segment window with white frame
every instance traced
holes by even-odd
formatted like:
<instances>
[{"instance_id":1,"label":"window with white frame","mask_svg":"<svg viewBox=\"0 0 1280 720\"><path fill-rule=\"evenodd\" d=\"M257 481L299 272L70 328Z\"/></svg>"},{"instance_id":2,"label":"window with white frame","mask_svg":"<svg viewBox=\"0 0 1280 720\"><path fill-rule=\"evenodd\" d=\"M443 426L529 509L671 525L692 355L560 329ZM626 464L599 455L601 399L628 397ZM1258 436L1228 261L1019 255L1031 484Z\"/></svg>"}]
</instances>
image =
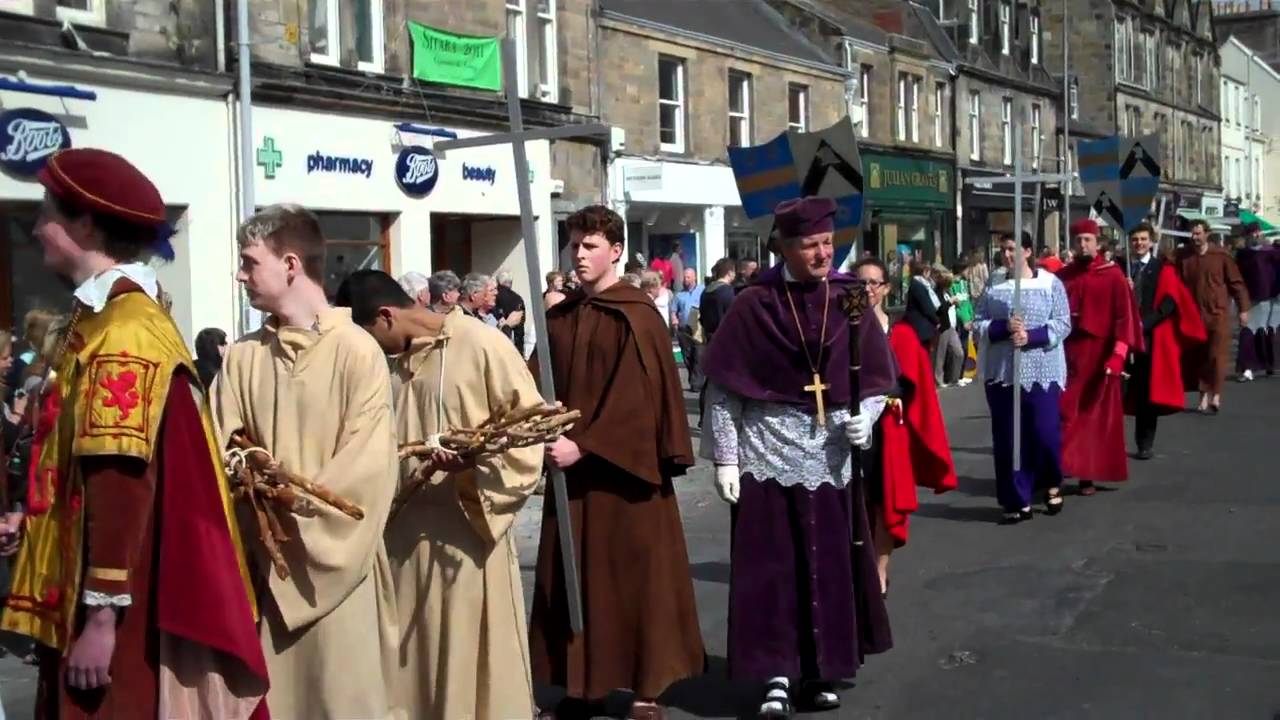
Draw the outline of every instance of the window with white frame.
<instances>
[{"instance_id":1,"label":"window with white frame","mask_svg":"<svg viewBox=\"0 0 1280 720\"><path fill-rule=\"evenodd\" d=\"M314 0L310 5L309 58L312 63L336 66L342 65L342 48L348 43L347 34L352 35L357 69L380 73L384 68L383 4L375 0L355 0L351 27L346 26L342 19L340 0ZM104 0L60 0L58 2L100 3Z\"/></svg>"},{"instance_id":2,"label":"window with white frame","mask_svg":"<svg viewBox=\"0 0 1280 720\"><path fill-rule=\"evenodd\" d=\"M1038 170L1040 166L1042 150L1041 117L1041 108L1039 104L1032 104L1030 114L1032 143L1032 168Z\"/></svg>"},{"instance_id":3,"label":"window with white frame","mask_svg":"<svg viewBox=\"0 0 1280 720\"><path fill-rule=\"evenodd\" d=\"M944 109L946 98L946 89L947 87L945 82L935 82L933 116L934 146L940 148L944 146L945 130L945 120Z\"/></svg>"},{"instance_id":4,"label":"window with white frame","mask_svg":"<svg viewBox=\"0 0 1280 720\"><path fill-rule=\"evenodd\" d=\"M1134 54L1133 50L1134 36L1132 18L1117 18L1115 31L1116 35L1115 40L1116 76L1118 81L1133 82L1135 78L1134 73Z\"/></svg>"},{"instance_id":5,"label":"window with white frame","mask_svg":"<svg viewBox=\"0 0 1280 720\"><path fill-rule=\"evenodd\" d=\"M1252 101L1252 127L1256 130L1261 130L1260 102L1258 97L1255 93L1251 95Z\"/></svg>"},{"instance_id":6,"label":"window with white frame","mask_svg":"<svg viewBox=\"0 0 1280 720\"><path fill-rule=\"evenodd\" d=\"M788 129L806 133L809 128L809 91L807 86L792 83L788 85Z\"/></svg>"},{"instance_id":7,"label":"window with white frame","mask_svg":"<svg viewBox=\"0 0 1280 720\"><path fill-rule=\"evenodd\" d=\"M1220 114L1224 121L1228 116L1229 100L1228 83L1224 78L1221 82L1220 95Z\"/></svg>"},{"instance_id":8,"label":"window with white frame","mask_svg":"<svg viewBox=\"0 0 1280 720\"><path fill-rule=\"evenodd\" d=\"M899 73L896 97L896 110L895 114L896 124L896 138L900 140L906 140L906 110L908 86L908 75L905 73Z\"/></svg>"},{"instance_id":9,"label":"window with white frame","mask_svg":"<svg viewBox=\"0 0 1280 720\"><path fill-rule=\"evenodd\" d=\"M1202 171L1202 179L1206 181L1212 181L1212 174L1210 170L1213 144L1212 139L1211 128L1206 126L1201 128Z\"/></svg>"},{"instance_id":10,"label":"window with white frame","mask_svg":"<svg viewBox=\"0 0 1280 720\"><path fill-rule=\"evenodd\" d=\"M1079 95L1078 80L1072 79L1069 88L1069 106L1070 118L1074 120L1079 118Z\"/></svg>"},{"instance_id":11,"label":"window with white frame","mask_svg":"<svg viewBox=\"0 0 1280 720\"><path fill-rule=\"evenodd\" d=\"M1157 63L1158 54L1156 52L1157 46L1156 37L1156 33L1150 32L1142 32L1143 56L1143 64L1146 65L1146 81L1142 85L1152 88L1156 88L1156 83L1160 82L1160 67Z\"/></svg>"},{"instance_id":12,"label":"window with white frame","mask_svg":"<svg viewBox=\"0 0 1280 720\"><path fill-rule=\"evenodd\" d=\"M999 25L1001 54L1006 55L1010 55L1012 37L1011 34L1011 3L1006 0L1002 0L999 7Z\"/></svg>"},{"instance_id":13,"label":"window with white frame","mask_svg":"<svg viewBox=\"0 0 1280 720\"><path fill-rule=\"evenodd\" d=\"M1227 195L1231 196L1230 181L1230 158L1225 154L1223 154L1221 171L1223 176L1224 189Z\"/></svg>"},{"instance_id":14,"label":"window with white frame","mask_svg":"<svg viewBox=\"0 0 1280 720\"><path fill-rule=\"evenodd\" d=\"M1255 154L1253 158L1253 170L1254 182L1253 189L1256 200L1261 200L1262 196L1262 186L1261 159Z\"/></svg>"},{"instance_id":15,"label":"window with white frame","mask_svg":"<svg viewBox=\"0 0 1280 720\"><path fill-rule=\"evenodd\" d=\"M869 99L869 92L871 81L872 67L867 65L862 65L860 69L859 88L862 119L860 126L860 133L863 138L869 137L871 118Z\"/></svg>"},{"instance_id":16,"label":"window with white frame","mask_svg":"<svg viewBox=\"0 0 1280 720\"><path fill-rule=\"evenodd\" d=\"M106 0L57 0L55 8L57 19L77 24L100 26L106 25ZM0 9L7 9L11 8L29 13L33 12L34 4L32 0L26 0L25 3L20 0L16 3L6 2L0 5Z\"/></svg>"},{"instance_id":17,"label":"window with white frame","mask_svg":"<svg viewBox=\"0 0 1280 720\"><path fill-rule=\"evenodd\" d=\"M660 147L662 151L684 153L686 148L685 135L685 97L685 67L683 59L661 56L658 63L659 107L659 125Z\"/></svg>"},{"instance_id":18,"label":"window with white frame","mask_svg":"<svg viewBox=\"0 0 1280 720\"><path fill-rule=\"evenodd\" d=\"M1040 60L1040 20L1037 14L1032 13L1029 18L1030 46L1030 61L1033 66L1039 64Z\"/></svg>"},{"instance_id":19,"label":"window with white frame","mask_svg":"<svg viewBox=\"0 0 1280 720\"><path fill-rule=\"evenodd\" d=\"M912 76L910 80L910 100L908 122L911 142L918 143L920 139L919 133L920 125L920 98L922 83L919 77Z\"/></svg>"},{"instance_id":20,"label":"window with white frame","mask_svg":"<svg viewBox=\"0 0 1280 720\"><path fill-rule=\"evenodd\" d=\"M558 96L558 55L556 37L556 0L505 0L507 36L514 40L515 49L518 91L520 96L554 102Z\"/></svg>"},{"instance_id":21,"label":"window with white frame","mask_svg":"<svg viewBox=\"0 0 1280 720\"><path fill-rule=\"evenodd\" d=\"M981 26L980 19L981 15L980 10L980 0L968 0L969 34L969 43L975 45L979 44Z\"/></svg>"},{"instance_id":22,"label":"window with white frame","mask_svg":"<svg viewBox=\"0 0 1280 720\"><path fill-rule=\"evenodd\" d=\"M1245 103L1245 93L1243 87L1239 85L1234 85L1234 97L1236 102L1235 113L1235 120L1237 125L1242 127L1246 124Z\"/></svg>"},{"instance_id":23,"label":"window with white frame","mask_svg":"<svg viewBox=\"0 0 1280 720\"><path fill-rule=\"evenodd\" d=\"M1002 98L1001 111L1002 155L1002 163L1007 166L1013 164L1012 106L1013 105L1012 98Z\"/></svg>"},{"instance_id":24,"label":"window with white frame","mask_svg":"<svg viewBox=\"0 0 1280 720\"><path fill-rule=\"evenodd\" d=\"M1204 101L1204 59L1202 54L1196 53L1196 104L1201 105Z\"/></svg>"},{"instance_id":25,"label":"window with white frame","mask_svg":"<svg viewBox=\"0 0 1280 720\"><path fill-rule=\"evenodd\" d=\"M731 70L728 75L728 104L729 146L734 147L743 147L751 145L751 76L746 73Z\"/></svg>"},{"instance_id":26,"label":"window with white frame","mask_svg":"<svg viewBox=\"0 0 1280 720\"><path fill-rule=\"evenodd\" d=\"M969 111L970 159L976 161L981 159L981 97L979 91L970 91L969 98Z\"/></svg>"}]
</instances>

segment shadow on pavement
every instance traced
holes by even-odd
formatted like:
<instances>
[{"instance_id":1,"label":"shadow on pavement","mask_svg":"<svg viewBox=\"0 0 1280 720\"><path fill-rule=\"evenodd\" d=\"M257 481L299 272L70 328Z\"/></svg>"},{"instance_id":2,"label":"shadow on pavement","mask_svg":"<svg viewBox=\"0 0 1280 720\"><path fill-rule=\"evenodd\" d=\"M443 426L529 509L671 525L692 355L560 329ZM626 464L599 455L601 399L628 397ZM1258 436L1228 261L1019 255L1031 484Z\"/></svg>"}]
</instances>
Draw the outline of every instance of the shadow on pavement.
<instances>
[{"instance_id":1,"label":"shadow on pavement","mask_svg":"<svg viewBox=\"0 0 1280 720\"><path fill-rule=\"evenodd\" d=\"M706 672L700 676L676 683L661 697L661 703L665 706L681 710L699 717L716 717L755 718L760 690L758 683L733 682L727 678L727 660L723 657L708 655Z\"/></svg>"},{"instance_id":2,"label":"shadow on pavement","mask_svg":"<svg viewBox=\"0 0 1280 720\"><path fill-rule=\"evenodd\" d=\"M914 515L921 517L927 517L962 522L985 522L993 524L997 524L1001 518L999 507L976 507L960 506L938 503L930 504L921 504Z\"/></svg>"},{"instance_id":3,"label":"shadow on pavement","mask_svg":"<svg viewBox=\"0 0 1280 720\"><path fill-rule=\"evenodd\" d=\"M964 475L957 477L958 483L957 491L958 493L974 497L995 498L996 494L996 482L994 478L988 477L979 477Z\"/></svg>"},{"instance_id":4,"label":"shadow on pavement","mask_svg":"<svg viewBox=\"0 0 1280 720\"><path fill-rule=\"evenodd\" d=\"M691 563L690 568L692 579L701 581L724 584L730 584L730 562L700 562L698 563Z\"/></svg>"}]
</instances>

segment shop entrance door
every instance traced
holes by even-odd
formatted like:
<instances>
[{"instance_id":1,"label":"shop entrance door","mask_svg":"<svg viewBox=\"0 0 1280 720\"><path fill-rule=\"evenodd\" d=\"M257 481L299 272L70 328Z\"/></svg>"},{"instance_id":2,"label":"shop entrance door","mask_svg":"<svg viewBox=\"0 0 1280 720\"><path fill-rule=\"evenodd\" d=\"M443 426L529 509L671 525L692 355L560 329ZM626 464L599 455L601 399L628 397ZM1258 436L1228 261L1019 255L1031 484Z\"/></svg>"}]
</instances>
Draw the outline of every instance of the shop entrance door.
<instances>
[{"instance_id":1,"label":"shop entrance door","mask_svg":"<svg viewBox=\"0 0 1280 720\"><path fill-rule=\"evenodd\" d=\"M460 279L472 271L472 242L471 219L464 216L437 214L433 213L431 217L432 271L452 270Z\"/></svg>"},{"instance_id":2,"label":"shop entrance door","mask_svg":"<svg viewBox=\"0 0 1280 720\"><path fill-rule=\"evenodd\" d=\"M64 312L70 307L72 287L44 267L42 248L32 233L40 207L38 203L22 202L0 203L0 281L0 329L20 329L23 316L32 309L46 309L56 313Z\"/></svg>"}]
</instances>

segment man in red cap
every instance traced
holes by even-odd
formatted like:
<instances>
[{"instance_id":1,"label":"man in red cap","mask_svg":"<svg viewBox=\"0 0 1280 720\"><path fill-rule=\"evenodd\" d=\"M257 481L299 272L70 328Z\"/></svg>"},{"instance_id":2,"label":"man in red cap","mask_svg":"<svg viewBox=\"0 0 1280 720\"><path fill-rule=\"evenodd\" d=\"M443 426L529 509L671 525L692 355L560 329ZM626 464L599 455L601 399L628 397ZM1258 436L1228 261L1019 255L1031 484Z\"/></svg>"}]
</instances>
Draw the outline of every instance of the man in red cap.
<instances>
[{"instance_id":1,"label":"man in red cap","mask_svg":"<svg viewBox=\"0 0 1280 720\"><path fill-rule=\"evenodd\" d=\"M867 310L855 326L842 308L847 299L864 300L863 290L853 278L832 272L835 202L814 196L779 204L775 213L777 243L785 262L763 273L737 296L708 349L706 367L711 436L703 445L716 464L715 483L721 498L731 505L731 580L729 594L728 668L731 678L764 683L763 717L788 717L795 703L819 711L840 705L834 682L853 677L867 655L886 651L892 645L856 448L870 449L875 425L898 376L888 339L874 313Z\"/></svg>"},{"instance_id":2,"label":"man in red cap","mask_svg":"<svg viewBox=\"0 0 1280 720\"><path fill-rule=\"evenodd\" d=\"M1062 463L1064 474L1079 478L1081 495L1093 495L1095 481L1122 481L1127 479L1127 459L1125 448L1121 374L1130 350L1143 350L1143 338L1135 300L1123 271L1113 262L1106 260L1100 248L1098 224L1087 218L1076 221L1070 228L1075 254L1073 261L1057 274L1066 288L1071 314L1071 331L1064 344L1067 367L1067 382L1061 398L1062 422Z\"/></svg>"},{"instance_id":3,"label":"man in red cap","mask_svg":"<svg viewBox=\"0 0 1280 720\"><path fill-rule=\"evenodd\" d=\"M151 182L123 158L101 150L75 149L55 153L38 176L47 193L35 230L48 267L75 285L75 306L40 397L29 453L27 526L3 620L3 629L30 636L43 645L36 717L61 719L93 717L188 718L210 711L224 718L265 717L266 666L256 638L254 602L224 472L213 450L213 439L194 364L174 323L158 303L156 275L146 261L155 254L172 257L163 201Z\"/></svg>"}]
</instances>

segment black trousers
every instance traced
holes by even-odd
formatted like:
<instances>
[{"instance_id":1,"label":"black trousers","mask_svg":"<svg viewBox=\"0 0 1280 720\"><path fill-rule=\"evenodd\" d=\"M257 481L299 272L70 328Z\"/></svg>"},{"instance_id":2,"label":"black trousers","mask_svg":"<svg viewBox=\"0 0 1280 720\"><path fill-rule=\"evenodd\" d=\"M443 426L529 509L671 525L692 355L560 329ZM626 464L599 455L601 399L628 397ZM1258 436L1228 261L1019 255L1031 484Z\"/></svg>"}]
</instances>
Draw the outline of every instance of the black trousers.
<instances>
[{"instance_id":1,"label":"black trousers","mask_svg":"<svg viewBox=\"0 0 1280 720\"><path fill-rule=\"evenodd\" d=\"M1136 353L1131 368L1130 385L1134 389L1135 405L1135 444L1139 451L1152 449L1158 425L1158 415L1155 408L1150 401L1151 373L1151 354Z\"/></svg>"}]
</instances>

